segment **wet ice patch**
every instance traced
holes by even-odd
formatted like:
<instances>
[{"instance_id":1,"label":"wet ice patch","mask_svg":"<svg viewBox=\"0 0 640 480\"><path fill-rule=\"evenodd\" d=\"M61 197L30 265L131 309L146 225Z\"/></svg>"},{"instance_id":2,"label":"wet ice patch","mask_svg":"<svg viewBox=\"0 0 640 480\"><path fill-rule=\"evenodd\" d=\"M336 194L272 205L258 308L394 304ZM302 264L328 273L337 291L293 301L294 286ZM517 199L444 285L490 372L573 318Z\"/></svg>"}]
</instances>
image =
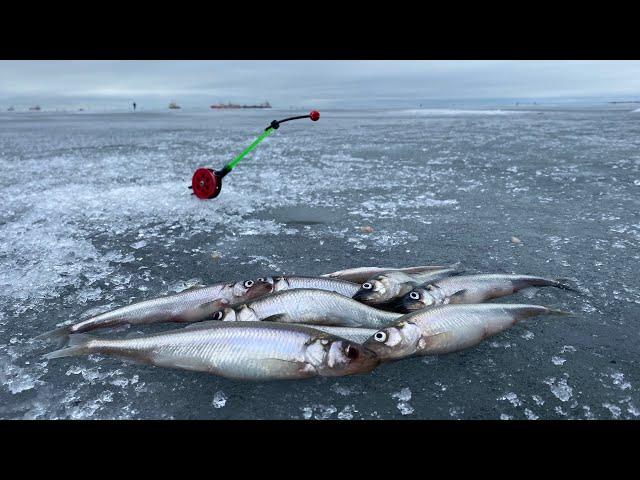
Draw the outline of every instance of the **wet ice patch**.
<instances>
[{"instance_id":1,"label":"wet ice patch","mask_svg":"<svg viewBox=\"0 0 640 480\"><path fill-rule=\"evenodd\" d=\"M464 408L462 407L454 407L456 406L449 408L449 416L455 419L459 419L463 416L464 412Z\"/></svg>"},{"instance_id":2,"label":"wet ice patch","mask_svg":"<svg viewBox=\"0 0 640 480\"><path fill-rule=\"evenodd\" d=\"M351 387L343 386L339 384L335 384L331 386L331 390L338 394L342 396L347 396L351 395L355 392L354 391L353 387Z\"/></svg>"},{"instance_id":3,"label":"wet ice patch","mask_svg":"<svg viewBox=\"0 0 640 480\"><path fill-rule=\"evenodd\" d=\"M566 378L562 378L556 382L556 377L551 377L544 380L544 383L550 386L551 391L559 400L563 402L567 402L572 396L573 391L572 387L567 384Z\"/></svg>"},{"instance_id":4,"label":"wet ice patch","mask_svg":"<svg viewBox=\"0 0 640 480\"><path fill-rule=\"evenodd\" d=\"M591 420L595 418L595 417L592 412L590 407L588 405L584 405L582 408L584 413L583 413L585 418L588 420Z\"/></svg>"},{"instance_id":5,"label":"wet ice patch","mask_svg":"<svg viewBox=\"0 0 640 480\"><path fill-rule=\"evenodd\" d=\"M613 379L613 384L622 390L626 390L631 388L631 386L632 386L630 382L624 380L624 374L621 372L613 372L610 377Z\"/></svg>"},{"instance_id":6,"label":"wet ice patch","mask_svg":"<svg viewBox=\"0 0 640 480\"><path fill-rule=\"evenodd\" d=\"M508 341L502 342L497 341L493 341L488 344L492 348L497 348L508 349L513 347L517 345L516 344Z\"/></svg>"},{"instance_id":7,"label":"wet ice patch","mask_svg":"<svg viewBox=\"0 0 640 480\"><path fill-rule=\"evenodd\" d=\"M563 416L567 416L569 414L563 410L562 407L558 406L557 405L554 409L555 412L559 415Z\"/></svg>"},{"instance_id":8,"label":"wet ice patch","mask_svg":"<svg viewBox=\"0 0 640 480\"><path fill-rule=\"evenodd\" d=\"M627 406L627 409L628 413L629 413L635 417L639 417L640 415L640 409L637 408L633 403L629 402Z\"/></svg>"},{"instance_id":9,"label":"wet ice patch","mask_svg":"<svg viewBox=\"0 0 640 480\"><path fill-rule=\"evenodd\" d=\"M175 293L179 293L189 289L203 284L202 279L198 278L193 278L183 281L182 280L172 283L168 288L169 292Z\"/></svg>"},{"instance_id":10,"label":"wet ice patch","mask_svg":"<svg viewBox=\"0 0 640 480\"><path fill-rule=\"evenodd\" d=\"M498 397L498 400L503 401L509 401L514 407L518 407L522 405L522 401L521 403L516 393L510 392L500 397Z\"/></svg>"},{"instance_id":11,"label":"wet ice patch","mask_svg":"<svg viewBox=\"0 0 640 480\"><path fill-rule=\"evenodd\" d=\"M124 371L120 369L111 370L104 372L100 366L90 368L80 365L70 366L66 372L66 376L75 375L79 375L90 384L95 384L99 382L104 383L105 381L112 382L114 378L119 380L124 375Z\"/></svg>"},{"instance_id":12,"label":"wet ice patch","mask_svg":"<svg viewBox=\"0 0 640 480\"><path fill-rule=\"evenodd\" d=\"M217 391L214 395L212 402L213 407L217 409L223 408L226 405L227 401L227 397L223 391Z\"/></svg>"},{"instance_id":13,"label":"wet ice patch","mask_svg":"<svg viewBox=\"0 0 640 480\"><path fill-rule=\"evenodd\" d=\"M309 419L324 420L328 419L337 412L337 408L333 405L325 406L327 405L315 404L317 405L302 407L302 414L304 419L309 420Z\"/></svg>"},{"instance_id":14,"label":"wet ice patch","mask_svg":"<svg viewBox=\"0 0 640 480\"><path fill-rule=\"evenodd\" d=\"M532 398L536 405L540 406L544 405L545 402L544 401L539 395L532 395Z\"/></svg>"},{"instance_id":15,"label":"wet ice patch","mask_svg":"<svg viewBox=\"0 0 640 480\"><path fill-rule=\"evenodd\" d=\"M409 403L412 397L412 392L408 387L404 387L398 392L392 393L391 397L398 400L397 407L402 415L409 415L413 413L414 409Z\"/></svg>"},{"instance_id":16,"label":"wet ice patch","mask_svg":"<svg viewBox=\"0 0 640 480\"><path fill-rule=\"evenodd\" d=\"M533 332L527 330L526 332L521 335L521 339L522 338L526 340L532 340L535 336Z\"/></svg>"},{"instance_id":17,"label":"wet ice patch","mask_svg":"<svg viewBox=\"0 0 640 480\"><path fill-rule=\"evenodd\" d=\"M0 359L0 385L12 394L14 395L32 389L38 385L42 385L44 383L39 378L43 373L34 376L32 369L27 369L13 364L2 359Z\"/></svg>"},{"instance_id":18,"label":"wet ice patch","mask_svg":"<svg viewBox=\"0 0 640 480\"><path fill-rule=\"evenodd\" d=\"M355 412L356 412L354 405L347 405L338 413L337 418L340 420L349 420L353 419L354 413Z\"/></svg>"},{"instance_id":19,"label":"wet ice patch","mask_svg":"<svg viewBox=\"0 0 640 480\"><path fill-rule=\"evenodd\" d=\"M622 412L621 408L608 402L602 404L602 406L608 410L611 414L614 419L619 419Z\"/></svg>"},{"instance_id":20,"label":"wet ice patch","mask_svg":"<svg viewBox=\"0 0 640 480\"><path fill-rule=\"evenodd\" d=\"M130 245L130 247L136 250L142 248L147 245L147 242L145 240L141 240Z\"/></svg>"},{"instance_id":21,"label":"wet ice patch","mask_svg":"<svg viewBox=\"0 0 640 480\"><path fill-rule=\"evenodd\" d=\"M113 401L113 392L109 391L102 391L94 400L83 402L76 406L72 406L66 413L70 419L84 419L93 417L97 411L101 409L104 405Z\"/></svg>"}]
</instances>

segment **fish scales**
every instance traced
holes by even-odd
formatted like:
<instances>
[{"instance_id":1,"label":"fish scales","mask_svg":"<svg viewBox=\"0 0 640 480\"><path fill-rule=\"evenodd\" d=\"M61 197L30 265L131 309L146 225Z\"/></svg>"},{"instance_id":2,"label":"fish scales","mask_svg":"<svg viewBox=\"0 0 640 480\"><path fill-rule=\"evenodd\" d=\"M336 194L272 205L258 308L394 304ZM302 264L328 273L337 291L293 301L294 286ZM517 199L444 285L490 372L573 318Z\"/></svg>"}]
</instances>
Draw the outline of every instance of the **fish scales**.
<instances>
[{"instance_id":1,"label":"fish scales","mask_svg":"<svg viewBox=\"0 0 640 480\"><path fill-rule=\"evenodd\" d=\"M134 360L152 365L207 372L235 379L258 380L305 378L312 376L336 376L368 372L378 364L377 357L357 343L301 325L285 325L268 322L245 322L231 323L219 322L206 328L185 328L135 338L121 339L103 339L81 334L70 336L71 347L48 354L49 359L62 357L96 353Z\"/></svg>"},{"instance_id":2,"label":"fish scales","mask_svg":"<svg viewBox=\"0 0 640 480\"><path fill-rule=\"evenodd\" d=\"M333 292L311 289L295 289L277 292L259 298L251 302L232 308L227 308L213 315L212 319L217 320L234 321L238 320L243 321L269 320L278 322L359 327L378 328L391 322L400 316L400 314L381 310L362 304L354 300Z\"/></svg>"},{"instance_id":3,"label":"fish scales","mask_svg":"<svg viewBox=\"0 0 640 480\"><path fill-rule=\"evenodd\" d=\"M441 305L432 309L422 310L407 314L388 326L378 331L364 343L365 347L371 349L384 361L417 355L442 354L462 350L478 344L484 339L505 330L524 318L544 314L568 314L544 306L521 304L481 304L467 305Z\"/></svg>"}]
</instances>

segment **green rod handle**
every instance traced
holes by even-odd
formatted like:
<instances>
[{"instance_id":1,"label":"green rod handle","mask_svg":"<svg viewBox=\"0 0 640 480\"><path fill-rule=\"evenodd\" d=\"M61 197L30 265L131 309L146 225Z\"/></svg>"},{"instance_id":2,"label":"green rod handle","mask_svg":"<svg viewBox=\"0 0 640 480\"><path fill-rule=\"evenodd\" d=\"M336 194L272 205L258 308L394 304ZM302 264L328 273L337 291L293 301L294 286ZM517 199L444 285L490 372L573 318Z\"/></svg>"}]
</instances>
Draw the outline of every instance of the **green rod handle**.
<instances>
[{"instance_id":1,"label":"green rod handle","mask_svg":"<svg viewBox=\"0 0 640 480\"><path fill-rule=\"evenodd\" d=\"M224 167L224 171L231 171L235 166L239 162L261 142L275 130L272 128L268 128L253 142L243 151Z\"/></svg>"}]
</instances>

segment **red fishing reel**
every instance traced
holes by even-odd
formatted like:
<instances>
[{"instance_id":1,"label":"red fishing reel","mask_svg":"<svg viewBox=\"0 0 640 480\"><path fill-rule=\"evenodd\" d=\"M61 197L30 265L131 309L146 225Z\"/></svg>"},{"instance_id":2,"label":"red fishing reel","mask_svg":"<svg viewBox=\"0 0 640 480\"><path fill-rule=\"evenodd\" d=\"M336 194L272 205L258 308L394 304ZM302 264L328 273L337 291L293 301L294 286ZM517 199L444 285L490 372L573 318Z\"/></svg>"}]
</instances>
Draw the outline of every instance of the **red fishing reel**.
<instances>
[{"instance_id":1,"label":"red fishing reel","mask_svg":"<svg viewBox=\"0 0 640 480\"><path fill-rule=\"evenodd\" d=\"M279 128L280 124L288 121L300 119L309 118L313 121L317 121L320 117L320 113L314 110L307 115L292 117L281 120L274 120L256 140L233 160L226 165L222 170L216 171L210 168L203 167L196 169L192 177L192 181L189 187L194 195L201 199L212 199L217 197L220 193L222 186L222 180L234 167L237 163L271 133Z\"/></svg>"},{"instance_id":2,"label":"red fishing reel","mask_svg":"<svg viewBox=\"0 0 640 480\"><path fill-rule=\"evenodd\" d=\"M193 174L191 188L196 196L201 199L212 199L218 196L221 190L222 185L221 180L213 169L205 168L197 168Z\"/></svg>"}]
</instances>

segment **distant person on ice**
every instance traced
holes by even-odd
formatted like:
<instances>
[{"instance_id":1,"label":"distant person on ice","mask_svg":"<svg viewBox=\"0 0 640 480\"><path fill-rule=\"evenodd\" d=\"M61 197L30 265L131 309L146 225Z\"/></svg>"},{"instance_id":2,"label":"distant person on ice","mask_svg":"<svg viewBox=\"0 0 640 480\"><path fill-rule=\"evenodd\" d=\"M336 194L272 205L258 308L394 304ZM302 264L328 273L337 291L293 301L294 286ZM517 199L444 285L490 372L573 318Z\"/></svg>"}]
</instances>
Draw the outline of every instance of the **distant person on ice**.
<instances>
[{"instance_id":1,"label":"distant person on ice","mask_svg":"<svg viewBox=\"0 0 640 480\"><path fill-rule=\"evenodd\" d=\"M136 108L136 104L137 103L133 102L133 109L135 112Z\"/></svg>"}]
</instances>

